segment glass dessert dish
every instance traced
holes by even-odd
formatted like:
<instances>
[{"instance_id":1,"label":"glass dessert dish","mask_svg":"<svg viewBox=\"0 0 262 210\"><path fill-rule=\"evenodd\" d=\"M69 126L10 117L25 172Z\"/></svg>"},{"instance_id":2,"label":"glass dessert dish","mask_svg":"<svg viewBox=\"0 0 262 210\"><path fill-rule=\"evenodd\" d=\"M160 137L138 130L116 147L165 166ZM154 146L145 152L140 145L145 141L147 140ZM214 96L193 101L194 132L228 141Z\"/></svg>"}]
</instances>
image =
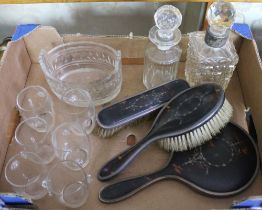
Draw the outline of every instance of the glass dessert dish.
<instances>
[{"instance_id":1,"label":"glass dessert dish","mask_svg":"<svg viewBox=\"0 0 262 210\"><path fill-rule=\"evenodd\" d=\"M96 112L95 107L92 100L90 100L89 106L87 102L85 107L74 106L58 99L54 99L54 107L56 114L56 126L57 126L65 122L70 123L70 122L79 124L86 135L90 134L93 130L95 126L96 122ZM91 95L87 96L91 99Z\"/></svg>"},{"instance_id":2,"label":"glass dessert dish","mask_svg":"<svg viewBox=\"0 0 262 210\"><path fill-rule=\"evenodd\" d=\"M117 96L120 91L122 82L121 52L114 49L106 45L93 42L73 42L60 45L47 52L43 49L40 54L39 61L43 72L51 89L56 95L60 99L72 105L77 106L84 107L89 103L90 99L86 97L86 92L90 93L92 99L97 106L108 102Z\"/></svg>"},{"instance_id":3,"label":"glass dessert dish","mask_svg":"<svg viewBox=\"0 0 262 210\"><path fill-rule=\"evenodd\" d=\"M21 152L24 156L24 158L30 159L30 161L35 162L39 164L48 164L54 160L55 156L54 150L51 143L51 133L49 132L40 132L37 130L33 129L30 125L34 122L41 122L41 125L45 123L42 123L43 119L39 118L29 118L25 120L21 122L20 122L15 131L14 139L18 144L19 145L23 148Z\"/></svg>"},{"instance_id":4,"label":"glass dessert dish","mask_svg":"<svg viewBox=\"0 0 262 210\"><path fill-rule=\"evenodd\" d=\"M72 208L78 208L86 202L89 195L89 185L91 181L91 176L86 173L80 165L73 161L58 161L49 171L46 178L43 182L43 185L47 190L50 196L54 196L60 203L67 207ZM72 166L78 170L71 170ZM64 177L61 179L61 175Z\"/></svg>"},{"instance_id":5,"label":"glass dessert dish","mask_svg":"<svg viewBox=\"0 0 262 210\"><path fill-rule=\"evenodd\" d=\"M40 132L46 132L50 131L53 127L54 125L55 113L53 107L53 102L51 98L46 89L40 86L28 86L20 91L17 96L16 101L17 107L21 116L22 116L23 120L25 120L30 118L32 119L27 121L32 128Z\"/></svg>"},{"instance_id":6,"label":"glass dessert dish","mask_svg":"<svg viewBox=\"0 0 262 210\"><path fill-rule=\"evenodd\" d=\"M18 153L18 154L12 157L7 163L5 167L5 176L6 180L12 187L14 191L22 195L30 198L35 200L43 198L47 193L46 189L42 187L42 183L44 180L46 176L46 169L44 165L35 162L30 160L25 157L25 153Z\"/></svg>"},{"instance_id":7,"label":"glass dessert dish","mask_svg":"<svg viewBox=\"0 0 262 210\"><path fill-rule=\"evenodd\" d=\"M80 124L72 122L67 122L60 125L53 131L52 138L52 144L56 155L58 159L63 160L70 160L75 162L78 164L83 168L87 166L90 160L91 154L91 148L90 137L84 133L82 126Z\"/></svg>"}]
</instances>

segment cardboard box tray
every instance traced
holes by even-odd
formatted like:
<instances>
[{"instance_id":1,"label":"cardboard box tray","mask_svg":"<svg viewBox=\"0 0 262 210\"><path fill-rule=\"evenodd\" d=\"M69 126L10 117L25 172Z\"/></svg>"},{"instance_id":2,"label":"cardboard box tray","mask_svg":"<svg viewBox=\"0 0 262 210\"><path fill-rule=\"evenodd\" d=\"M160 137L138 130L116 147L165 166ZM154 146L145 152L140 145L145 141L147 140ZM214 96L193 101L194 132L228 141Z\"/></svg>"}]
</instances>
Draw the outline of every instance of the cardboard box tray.
<instances>
[{"instance_id":1,"label":"cardboard box tray","mask_svg":"<svg viewBox=\"0 0 262 210\"><path fill-rule=\"evenodd\" d=\"M39 27L31 33L15 42L10 42L2 60L0 72L0 139L1 143L0 150L0 164L1 176L0 191L13 191L5 180L3 171L5 163L10 157L18 152L19 148L11 144L14 130L19 120L18 114L15 108L15 101L17 93L26 86L31 85L41 85L45 87L52 96L54 100L57 100L50 90L41 71L38 61L38 57L40 49L44 48L48 50L60 43L74 41L86 40L95 41L107 44L122 51L123 73L123 85L120 93L113 102L117 101L140 92L145 89L142 82L143 62L144 49L147 39L143 37L112 37L77 35L66 35L61 37L54 28L48 27ZM138 126L126 128L118 134L110 139L101 139L92 135L93 159L89 165L85 170L92 175L93 180L90 186L90 194L86 204L79 209L91 210L110 209L129 210L133 209L140 210L151 209L149 210L172 209L211 209L228 208L233 200L238 200L248 196L262 194L262 177L260 170L253 184L246 190L238 195L225 198L212 198L202 195L180 182L173 180L168 180L159 182L147 188L126 200L115 204L104 204L98 201L98 192L105 183L99 182L96 178L97 172L102 165L113 156L127 148L126 137L128 134L133 133L140 139L145 135L150 126L150 122L146 122ZM245 112L246 108L251 108L257 132L260 157L262 153L262 105L262 76L260 60L257 51L256 45L254 41L245 40L233 34L232 34L235 44L240 56L240 60L226 93L228 99L234 107L234 113L233 120L247 130L245 118ZM159 149L157 145L152 145L146 150L119 176L114 181L122 178L134 176L152 172L162 167L168 159L169 154ZM42 210L53 209L67 209L48 196L36 202ZM186 56L187 38L185 35L182 40L181 45L183 52L180 63L178 73L178 78L184 78L184 68Z\"/></svg>"}]
</instances>

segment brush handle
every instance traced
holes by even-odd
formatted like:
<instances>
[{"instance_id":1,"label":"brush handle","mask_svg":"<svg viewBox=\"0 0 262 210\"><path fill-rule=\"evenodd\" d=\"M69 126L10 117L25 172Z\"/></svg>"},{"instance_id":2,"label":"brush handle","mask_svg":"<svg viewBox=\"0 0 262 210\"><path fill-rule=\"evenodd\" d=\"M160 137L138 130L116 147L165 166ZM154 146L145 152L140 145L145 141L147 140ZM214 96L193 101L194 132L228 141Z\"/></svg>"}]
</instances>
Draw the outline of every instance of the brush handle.
<instances>
[{"instance_id":1,"label":"brush handle","mask_svg":"<svg viewBox=\"0 0 262 210\"><path fill-rule=\"evenodd\" d=\"M119 154L104 165L100 170L97 177L100 181L104 181L108 180L112 178L118 174L125 169L140 152L150 144L156 140L158 139L154 138L150 138L149 135L147 135L140 141L135 145L133 147L129 148L121 153Z\"/></svg>"},{"instance_id":2,"label":"brush handle","mask_svg":"<svg viewBox=\"0 0 262 210\"><path fill-rule=\"evenodd\" d=\"M125 199L133 195L139 191L152 184L168 177L168 171L164 169L162 169L158 171L151 174L137 177L120 181L106 186L100 191L99 196L100 201L104 202L105 203L112 203L120 201Z\"/></svg>"}]
</instances>

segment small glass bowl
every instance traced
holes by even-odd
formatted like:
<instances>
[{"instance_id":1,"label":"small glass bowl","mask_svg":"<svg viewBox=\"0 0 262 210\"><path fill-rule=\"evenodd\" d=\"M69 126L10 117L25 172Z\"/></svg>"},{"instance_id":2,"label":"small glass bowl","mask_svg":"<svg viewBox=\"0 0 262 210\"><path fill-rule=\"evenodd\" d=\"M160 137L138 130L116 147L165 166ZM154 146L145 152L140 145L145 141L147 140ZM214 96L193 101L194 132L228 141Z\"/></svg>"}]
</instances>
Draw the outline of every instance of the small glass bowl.
<instances>
[{"instance_id":1,"label":"small glass bowl","mask_svg":"<svg viewBox=\"0 0 262 210\"><path fill-rule=\"evenodd\" d=\"M90 100L89 106L87 102L85 107L73 106L70 104L64 102L64 101L55 98L54 103L54 107L56 114L56 125L59 125L66 122L74 122L80 124L83 130L87 135L91 133L93 130L95 126L96 122L96 112L95 107L92 100Z\"/></svg>"},{"instance_id":2,"label":"small glass bowl","mask_svg":"<svg viewBox=\"0 0 262 210\"><path fill-rule=\"evenodd\" d=\"M53 128L54 124L55 114L53 106L53 102L51 97L46 89L40 86L28 86L20 91L17 96L16 101L17 107L21 116L22 116L23 120L25 120L30 118L32 119L26 122L29 123L30 121L30 126L36 130L40 132L45 132L49 131Z\"/></svg>"},{"instance_id":3,"label":"small glass bowl","mask_svg":"<svg viewBox=\"0 0 262 210\"><path fill-rule=\"evenodd\" d=\"M70 160L75 162L81 166L83 168L87 166L90 161L91 156L91 150L92 152L91 146L90 137L84 133L82 126L80 124L72 122L65 122L67 123L63 123L56 127L52 134L52 144L56 155L58 159L63 160Z\"/></svg>"},{"instance_id":4,"label":"small glass bowl","mask_svg":"<svg viewBox=\"0 0 262 210\"><path fill-rule=\"evenodd\" d=\"M95 105L100 105L108 102L117 96L120 91L122 82L121 52L114 49L106 45L93 42L72 42L57 46L48 52L42 50L40 54L39 61L43 72L52 91L56 94L58 98L72 105L84 107L87 101L88 104L91 99L85 98L86 94L85 92L89 92L93 101L94 101Z\"/></svg>"},{"instance_id":5,"label":"small glass bowl","mask_svg":"<svg viewBox=\"0 0 262 210\"><path fill-rule=\"evenodd\" d=\"M31 125L36 122L41 122L38 124L44 124L43 119L34 117L33 118L29 118L21 122L20 122L15 131L14 139L23 149L24 150L20 152L23 153L25 158L30 159L30 160L39 164L48 164L54 160L55 156L54 150L51 141L51 132L40 132L36 130L29 125Z\"/></svg>"},{"instance_id":6,"label":"small glass bowl","mask_svg":"<svg viewBox=\"0 0 262 210\"><path fill-rule=\"evenodd\" d=\"M46 178L43 182L43 186L48 190L49 195L53 196L62 204L70 208L78 208L82 206L86 202L89 195L89 185L91 181L91 175L87 174L80 165L73 161L67 161L58 161L54 166L50 168ZM78 170L71 170L72 166Z\"/></svg>"},{"instance_id":7,"label":"small glass bowl","mask_svg":"<svg viewBox=\"0 0 262 210\"><path fill-rule=\"evenodd\" d=\"M42 183L44 180L46 176L46 169L44 165L42 164L37 163L31 160L24 156L26 154L24 153L18 153L10 159L7 163L5 167L5 176L6 180L12 187L14 191L20 194L30 198L36 200L43 198L47 193L46 189L42 187Z\"/></svg>"}]
</instances>

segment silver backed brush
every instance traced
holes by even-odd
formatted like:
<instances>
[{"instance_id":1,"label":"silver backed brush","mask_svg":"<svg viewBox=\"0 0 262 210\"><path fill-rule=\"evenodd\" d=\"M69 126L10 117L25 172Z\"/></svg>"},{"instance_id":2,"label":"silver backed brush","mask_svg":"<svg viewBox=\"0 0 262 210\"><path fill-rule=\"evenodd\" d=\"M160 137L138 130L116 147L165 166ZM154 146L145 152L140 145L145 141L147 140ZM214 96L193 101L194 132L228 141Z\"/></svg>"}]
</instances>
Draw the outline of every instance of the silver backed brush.
<instances>
[{"instance_id":1,"label":"silver backed brush","mask_svg":"<svg viewBox=\"0 0 262 210\"><path fill-rule=\"evenodd\" d=\"M218 133L220 129L224 127L229 121L230 118L232 117L233 109L231 105L226 98L225 98L224 102L221 108L207 123L192 131L183 135L165 138L165 139L159 141L159 143L160 147L167 151L183 151L187 149L188 148L193 148L196 143L195 142L200 142L196 144L200 145L203 140L204 139L208 140L210 139ZM184 144L185 141L189 142L187 143L189 144Z\"/></svg>"},{"instance_id":2,"label":"silver backed brush","mask_svg":"<svg viewBox=\"0 0 262 210\"><path fill-rule=\"evenodd\" d=\"M97 114L97 125L94 130L93 133L103 138L110 137L119 131L127 126L133 125L141 122L148 118L158 110L159 110L172 98L176 95L185 90L189 88L189 86L187 82L183 80L175 80L170 82L152 89L148 90L144 92L104 108Z\"/></svg>"},{"instance_id":3,"label":"silver backed brush","mask_svg":"<svg viewBox=\"0 0 262 210\"><path fill-rule=\"evenodd\" d=\"M98 174L98 180L105 181L110 179L118 174L128 166L136 156L142 152L145 148L154 142L161 140L164 147L166 141L168 142L167 149L171 149L175 151L182 151L189 150L198 146L199 146L209 140L220 131L231 118L233 110L231 106L225 98L224 92L221 86L210 83L187 89L176 96L165 105L158 114L150 130L145 137L132 147L129 148L107 162L100 170Z\"/></svg>"}]
</instances>

